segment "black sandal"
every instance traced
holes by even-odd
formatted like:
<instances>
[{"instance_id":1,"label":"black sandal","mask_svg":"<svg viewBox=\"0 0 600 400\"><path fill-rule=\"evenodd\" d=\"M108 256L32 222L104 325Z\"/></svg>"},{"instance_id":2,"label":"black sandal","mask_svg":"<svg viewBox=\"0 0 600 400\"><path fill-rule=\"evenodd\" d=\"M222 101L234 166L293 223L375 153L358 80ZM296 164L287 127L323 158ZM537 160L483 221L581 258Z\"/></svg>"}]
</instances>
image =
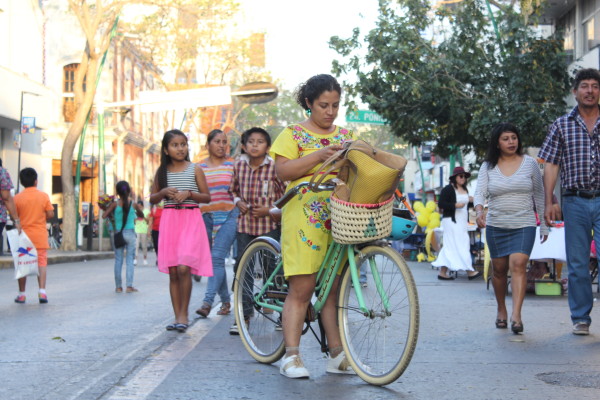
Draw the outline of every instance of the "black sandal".
<instances>
[{"instance_id":1,"label":"black sandal","mask_svg":"<svg viewBox=\"0 0 600 400\"><path fill-rule=\"evenodd\" d=\"M511 329L514 334L518 334L524 331L523 323L522 322L511 321Z\"/></svg>"},{"instance_id":2,"label":"black sandal","mask_svg":"<svg viewBox=\"0 0 600 400\"><path fill-rule=\"evenodd\" d=\"M176 330L176 325L178 324L172 323L174 324L170 324L166 326L166 330L169 331Z\"/></svg>"},{"instance_id":3,"label":"black sandal","mask_svg":"<svg viewBox=\"0 0 600 400\"><path fill-rule=\"evenodd\" d=\"M507 329L508 327L507 320L498 319L495 321L495 325L497 329Z\"/></svg>"},{"instance_id":4,"label":"black sandal","mask_svg":"<svg viewBox=\"0 0 600 400\"><path fill-rule=\"evenodd\" d=\"M188 324L178 323L176 325L175 323L175 328L178 332L182 333L186 332L187 328L188 328Z\"/></svg>"}]
</instances>

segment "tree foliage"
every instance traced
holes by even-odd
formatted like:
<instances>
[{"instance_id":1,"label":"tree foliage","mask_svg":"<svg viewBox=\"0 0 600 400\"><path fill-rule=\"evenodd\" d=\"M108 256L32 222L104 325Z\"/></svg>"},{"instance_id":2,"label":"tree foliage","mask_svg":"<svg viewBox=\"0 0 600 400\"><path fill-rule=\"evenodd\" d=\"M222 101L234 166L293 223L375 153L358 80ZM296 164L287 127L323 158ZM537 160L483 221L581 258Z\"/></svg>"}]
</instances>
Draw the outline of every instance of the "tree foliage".
<instances>
[{"instance_id":1,"label":"tree foliage","mask_svg":"<svg viewBox=\"0 0 600 400\"><path fill-rule=\"evenodd\" d=\"M559 34L544 38L537 35L531 25L526 25L522 16L509 7L503 7L501 12L495 15L499 36L497 37L484 4L481 0L461 2L459 7L432 9L428 0L380 0L378 26L363 37L367 49L362 48L360 31L357 27L350 38L331 37L330 46L340 54L342 60L333 62L333 70L336 75L357 76L353 82L343 82L348 89L349 107L356 107L358 99L389 121L394 134L416 145L430 140L436 143L435 153L448 156L454 146L461 146L465 150L475 150L480 157L484 153L491 128L498 122L511 121L521 128L524 146L539 146L545 136L547 125L565 111L564 97L568 90L567 66L563 54L562 39Z\"/></svg>"}]
</instances>

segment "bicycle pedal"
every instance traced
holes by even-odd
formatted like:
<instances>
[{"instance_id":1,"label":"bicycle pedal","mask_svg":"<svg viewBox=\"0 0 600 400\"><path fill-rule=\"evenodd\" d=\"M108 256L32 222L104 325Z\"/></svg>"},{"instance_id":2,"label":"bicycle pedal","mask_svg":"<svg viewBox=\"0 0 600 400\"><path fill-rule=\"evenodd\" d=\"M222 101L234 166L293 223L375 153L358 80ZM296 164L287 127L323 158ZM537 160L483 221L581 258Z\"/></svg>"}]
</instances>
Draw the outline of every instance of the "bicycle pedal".
<instances>
[{"instance_id":1,"label":"bicycle pedal","mask_svg":"<svg viewBox=\"0 0 600 400\"><path fill-rule=\"evenodd\" d=\"M267 298L270 299L274 299L285 300L287 296L287 292L281 291L266 291L264 295L266 299Z\"/></svg>"}]
</instances>

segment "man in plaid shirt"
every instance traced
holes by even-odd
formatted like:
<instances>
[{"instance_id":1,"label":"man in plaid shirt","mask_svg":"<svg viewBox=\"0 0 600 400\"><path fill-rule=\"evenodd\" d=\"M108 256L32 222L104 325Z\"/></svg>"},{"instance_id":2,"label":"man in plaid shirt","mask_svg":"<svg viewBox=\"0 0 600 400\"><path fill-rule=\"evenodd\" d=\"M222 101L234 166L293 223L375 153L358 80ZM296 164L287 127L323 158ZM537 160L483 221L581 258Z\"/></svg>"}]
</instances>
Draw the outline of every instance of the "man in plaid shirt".
<instances>
[{"instance_id":1,"label":"man in plaid shirt","mask_svg":"<svg viewBox=\"0 0 600 400\"><path fill-rule=\"evenodd\" d=\"M550 128L538 155L544 161L545 211L544 216L547 226L553 226L558 216L552 206L553 191L560 171L563 213L565 220L565 241L568 269L568 296L574 335L588 335L591 322L590 314L593 304L593 298L589 268L590 251L593 229L595 233L596 247L600 246L600 239L597 233L600 229L600 109L599 105L600 91L600 72L595 69L582 69L575 75L573 94L578 104L571 112L557 119Z\"/></svg>"},{"instance_id":2,"label":"man in plaid shirt","mask_svg":"<svg viewBox=\"0 0 600 400\"><path fill-rule=\"evenodd\" d=\"M234 199L234 203L240 210L237 227L237 235L238 257L235 268L236 270L244 249L252 240L260 236L268 236L279 241L281 233L280 227L269 215L269 211L273 206L274 202L283 196L285 192L285 183L278 178L275 172L275 165L273 160L268 154L271 144L271 139L268 133L262 128L253 127L244 132L241 137L242 149L242 154L234 165L234 173L230 187L230 191ZM230 330L230 334L239 334L235 323ZM249 316L252 311L250 306L244 313Z\"/></svg>"}]
</instances>

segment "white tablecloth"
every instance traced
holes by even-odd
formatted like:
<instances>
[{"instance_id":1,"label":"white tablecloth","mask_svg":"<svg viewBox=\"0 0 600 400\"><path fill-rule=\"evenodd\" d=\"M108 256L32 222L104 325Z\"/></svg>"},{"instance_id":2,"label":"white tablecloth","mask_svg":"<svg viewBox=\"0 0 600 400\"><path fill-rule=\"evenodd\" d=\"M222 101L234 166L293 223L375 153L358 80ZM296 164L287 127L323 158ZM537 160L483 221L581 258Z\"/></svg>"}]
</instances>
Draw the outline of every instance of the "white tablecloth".
<instances>
[{"instance_id":1,"label":"white tablecloth","mask_svg":"<svg viewBox=\"0 0 600 400\"><path fill-rule=\"evenodd\" d=\"M555 227L550 228L550 233L547 240L542 244L540 244L540 230L537 226L536 232L536 236L530 259L533 260L549 260L553 259L559 261L566 262L565 240L564 229L563 227L559 228Z\"/></svg>"}]
</instances>

